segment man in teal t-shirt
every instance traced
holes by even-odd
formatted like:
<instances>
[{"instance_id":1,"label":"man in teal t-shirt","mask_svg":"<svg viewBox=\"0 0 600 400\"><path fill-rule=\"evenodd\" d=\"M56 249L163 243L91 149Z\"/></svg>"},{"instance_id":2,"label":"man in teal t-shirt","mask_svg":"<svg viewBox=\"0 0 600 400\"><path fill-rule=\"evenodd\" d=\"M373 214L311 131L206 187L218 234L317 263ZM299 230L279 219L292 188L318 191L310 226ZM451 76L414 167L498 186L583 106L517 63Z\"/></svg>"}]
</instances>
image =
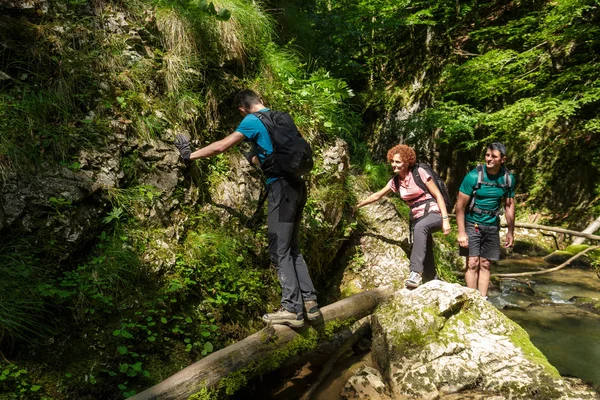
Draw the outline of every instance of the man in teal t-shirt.
<instances>
[{"instance_id":1,"label":"man in teal t-shirt","mask_svg":"<svg viewBox=\"0 0 600 400\"><path fill-rule=\"evenodd\" d=\"M508 229L504 246L511 247L514 241L514 219L515 215L514 194L515 181L514 176L503 167L506 160L506 147L500 143L492 143L487 148L485 158L486 163L479 172L477 168L466 175L460 187L456 205L456 216L458 228L458 240L460 247L460 254L467 257L467 270L465 276L466 283L469 288L478 289L482 296L487 297L487 291L489 286L491 261L500 259L500 239L499 234L502 199L504 198L504 208ZM483 181L479 188L474 193L480 172L483 174ZM470 204L472 196L474 201Z\"/></svg>"}]
</instances>

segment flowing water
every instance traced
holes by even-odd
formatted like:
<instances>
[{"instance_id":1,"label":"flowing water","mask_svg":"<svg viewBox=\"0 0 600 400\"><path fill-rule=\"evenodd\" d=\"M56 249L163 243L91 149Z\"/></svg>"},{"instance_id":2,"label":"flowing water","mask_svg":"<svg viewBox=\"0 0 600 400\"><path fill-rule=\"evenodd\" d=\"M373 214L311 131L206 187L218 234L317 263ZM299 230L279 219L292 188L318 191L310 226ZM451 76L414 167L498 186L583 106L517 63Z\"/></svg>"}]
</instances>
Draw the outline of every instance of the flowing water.
<instances>
[{"instance_id":1,"label":"flowing water","mask_svg":"<svg viewBox=\"0 0 600 400\"><path fill-rule=\"evenodd\" d=\"M566 268L561 270L547 274L500 281L498 289L490 291L490 301L510 318L521 325L529 334L534 345L539 348L562 375L575 376L600 387L600 315L590 307L577 305L577 298L596 298L596 303L600 303L600 280L594 271L574 268ZM493 272L503 273L510 272L519 272L549 268L542 259L528 259L526 260L504 260L498 263Z\"/></svg>"}]
</instances>

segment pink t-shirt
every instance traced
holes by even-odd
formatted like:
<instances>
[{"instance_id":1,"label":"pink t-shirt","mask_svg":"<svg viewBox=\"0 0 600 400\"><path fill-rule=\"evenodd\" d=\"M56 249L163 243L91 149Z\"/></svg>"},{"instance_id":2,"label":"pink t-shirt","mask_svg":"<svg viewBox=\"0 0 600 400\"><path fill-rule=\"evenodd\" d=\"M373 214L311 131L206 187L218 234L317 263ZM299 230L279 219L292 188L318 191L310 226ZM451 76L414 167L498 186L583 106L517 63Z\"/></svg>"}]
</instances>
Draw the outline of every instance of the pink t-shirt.
<instances>
[{"instance_id":1,"label":"pink t-shirt","mask_svg":"<svg viewBox=\"0 0 600 400\"><path fill-rule=\"evenodd\" d=\"M404 180L398 177L400 188L397 188L393 177L389 183L394 194L399 192L401 198L410 206L416 199L417 203L423 200L434 198L429 193L426 193L415 183L412 172L410 170ZM424 213L427 202L412 209L413 217L415 219L422 217ZM422 182L428 182L432 177L422 168L418 168L418 169ZM429 212L434 212L441 213L437 202L434 201L429 203ZM423 193L426 194L424 196L420 197Z\"/></svg>"}]
</instances>

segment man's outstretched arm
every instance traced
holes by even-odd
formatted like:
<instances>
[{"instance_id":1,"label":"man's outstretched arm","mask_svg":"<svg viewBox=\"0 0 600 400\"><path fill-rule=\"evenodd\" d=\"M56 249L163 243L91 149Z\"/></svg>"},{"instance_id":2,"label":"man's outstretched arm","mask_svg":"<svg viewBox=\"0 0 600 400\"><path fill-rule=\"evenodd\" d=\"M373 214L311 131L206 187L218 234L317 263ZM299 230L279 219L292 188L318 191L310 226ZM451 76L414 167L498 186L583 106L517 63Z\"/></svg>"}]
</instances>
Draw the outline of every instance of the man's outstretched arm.
<instances>
[{"instance_id":1,"label":"man's outstretched arm","mask_svg":"<svg viewBox=\"0 0 600 400\"><path fill-rule=\"evenodd\" d=\"M246 137L241 133L236 131L223 139L214 142L191 153L190 160L196 160L202 158L206 158L214 156L222 153L228 150L232 147L242 142Z\"/></svg>"}]
</instances>

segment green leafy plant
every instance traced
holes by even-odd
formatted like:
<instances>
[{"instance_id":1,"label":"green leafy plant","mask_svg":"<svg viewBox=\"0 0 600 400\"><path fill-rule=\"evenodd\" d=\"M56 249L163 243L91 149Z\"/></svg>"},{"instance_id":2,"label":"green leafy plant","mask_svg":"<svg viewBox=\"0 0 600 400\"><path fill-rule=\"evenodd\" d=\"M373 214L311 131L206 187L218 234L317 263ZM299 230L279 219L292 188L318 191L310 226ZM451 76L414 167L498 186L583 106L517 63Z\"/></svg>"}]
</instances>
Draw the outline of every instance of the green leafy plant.
<instances>
[{"instance_id":1,"label":"green leafy plant","mask_svg":"<svg viewBox=\"0 0 600 400\"><path fill-rule=\"evenodd\" d=\"M61 210L65 211L64 210L71 207L72 206L72 202L71 201L61 197L57 197L51 196L48 200L59 216L64 216L61 212Z\"/></svg>"},{"instance_id":2,"label":"green leafy plant","mask_svg":"<svg viewBox=\"0 0 600 400\"><path fill-rule=\"evenodd\" d=\"M124 214L124 213L123 209L119 207L114 207L111 211L107 216L102 219L103 223L108 224L109 224L114 221L114 222L118 223L121 219L121 218Z\"/></svg>"},{"instance_id":3,"label":"green leafy plant","mask_svg":"<svg viewBox=\"0 0 600 400\"><path fill-rule=\"evenodd\" d=\"M22 397L19 398L35 398L40 398L44 391L41 385L32 383L27 369L18 366L13 364L0 365L0 388L0 395L7 394L12 392L17 393Z\"/></svg>"}]
</instances>

